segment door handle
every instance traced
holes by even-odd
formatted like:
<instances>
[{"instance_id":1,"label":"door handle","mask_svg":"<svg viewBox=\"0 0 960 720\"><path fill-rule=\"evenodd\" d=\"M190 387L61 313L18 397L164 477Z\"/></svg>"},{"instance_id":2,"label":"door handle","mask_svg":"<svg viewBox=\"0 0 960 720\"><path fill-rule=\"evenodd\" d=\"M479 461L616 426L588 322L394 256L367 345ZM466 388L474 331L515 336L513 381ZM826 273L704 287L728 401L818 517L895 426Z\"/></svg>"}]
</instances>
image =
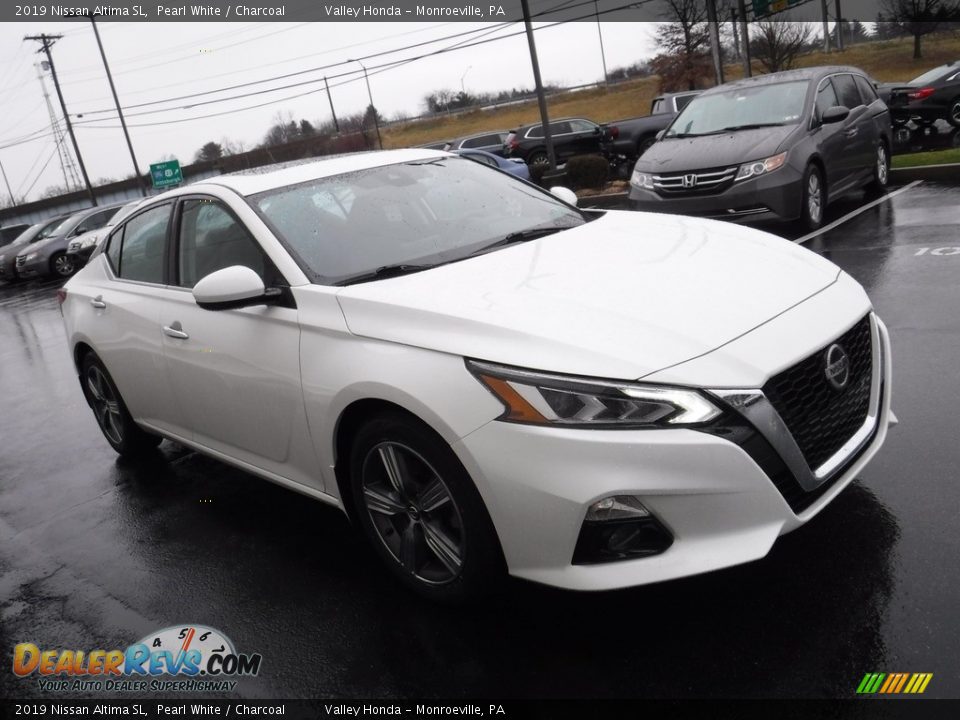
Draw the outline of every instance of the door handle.
<instances>
[{"instance_id":1,"label":"door handle","mask_svg":"<svg viewBox=\"0 0 960 720\"><path fill-rule=\"evenodd\" d=\"M98 309L104 309L107 307L106 303L102 299L102 295L98 295L97 297L93 298L89 301L91 306Z\"/></svg>"},{"instance_id":2,"label":"door handle","mask_svg":"<svg viewBox=\"0 0 960 720\"><path fill-rule=\"evenodd\" d=\"M184 332L179 321L175 321L169 326L163 326L163 332L169 337L177 339L188 339L189 337L188 333Z\"/></svg>"}]
</instances>

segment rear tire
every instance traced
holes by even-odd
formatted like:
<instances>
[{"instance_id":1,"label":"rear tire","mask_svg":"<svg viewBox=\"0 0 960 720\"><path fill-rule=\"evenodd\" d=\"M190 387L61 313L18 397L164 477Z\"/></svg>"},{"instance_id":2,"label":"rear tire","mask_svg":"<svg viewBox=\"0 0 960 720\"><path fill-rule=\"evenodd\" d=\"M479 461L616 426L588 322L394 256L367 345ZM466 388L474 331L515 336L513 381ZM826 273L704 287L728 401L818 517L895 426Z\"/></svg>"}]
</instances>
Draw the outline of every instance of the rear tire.
<instances>
[{"instance_id":1,"label":"rear tire","mask_svg":"<svg viewBox=\"0 0 960 720\"><path fill-rule=\"evenodd\" d=\"M480 495L469 476L447 443L427 426L402 412L386 412L365 423L356 433L349 456L350 490L357 520L372 547L389 569L402 583L422 596L435 601L458 604L484 597L497 588L505 574L505 567L496 533Z\"/></svg>"},{"instance_id":2,"label":"rear tire","mask_svg":"<svg viewBox=\"0 0 960 720\"><path fill-rule=\"evenodd\" d=\"M103 364L94 353L90 352L81 361L81 381L84 393L104 436L117 453L126 458L140 458L152 453L162 440L159 436L147 432L140 428L132 418L111 376Z\"/></svg>"},{"instance_id":3,"label":"rear tire","mask_svg":"<svg viewBox=\"0 0 960 720\"><path fill-rule=\"evenodd\" d=\"M946 121L952 126L956 128L960 128L960 95L951 101L947 114Z\"/></svg>"},{"instance_id":4,"label":"rear tire","mask_svg":"<svg viewBox=\"0 0 960 720\"><path fill-rule=\"evenodd\" d=\"M545 150L536 150L529 154L527 159L527 163L529 166L540 165L545 165L549 164L549 159Z\"/></svg>"},{"instance_id":5,"label":"rear tire","mask_svg":"<svg viewBox=\"0 0 960 720\"><path fill-rule=\"evenodd\" d=\"M873 178L867 187L869 191L876 193L882 193L886 191L889 182L890 160L889 153L885 144L881 142L879 142L875 156Z\"/></svg>"},{"instance_id":6,"label":"rear tire","mask_svg":"<svg viewBox=\"0 0 960 720\"><path fill-rule=\"evenodd\" d=\"M810 163L807 167L803 177L802 194L801 219L806 229L811 232L817 230L822 226L826 200L826 195L821 170L815 165Z\"/></svg>"}]
</instances>

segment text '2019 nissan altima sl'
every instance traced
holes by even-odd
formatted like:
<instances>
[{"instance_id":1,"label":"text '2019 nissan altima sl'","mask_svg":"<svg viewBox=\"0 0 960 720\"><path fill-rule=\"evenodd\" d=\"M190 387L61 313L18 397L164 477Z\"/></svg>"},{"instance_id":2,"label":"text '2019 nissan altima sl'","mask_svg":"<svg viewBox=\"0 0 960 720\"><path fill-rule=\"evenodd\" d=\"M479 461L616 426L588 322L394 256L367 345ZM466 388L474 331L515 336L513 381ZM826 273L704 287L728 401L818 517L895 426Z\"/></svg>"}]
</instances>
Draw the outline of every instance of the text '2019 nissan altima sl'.
<instances>
[{"instance_id":1,"label":"text '2019 nissan altima sl'","mask_svg":"<svg viewBox=\"0 0 960 720\"><path fill-rule=\"evenodd\" d=\"M819 67L760 76L719 86L697 96L677 117L663 135L637 162L631 180L630 198L635 209L741 220L800 220L811 230L821 226L827 204L866 185L881 190L888 184L892 132L889 112L862 71L847 67Z\"/></svg>"},{"instance_id":2,"label":"text '2019 nissan altima sl'","mask_svg":"<svg viewBox=\"0 0 960 720\"><path fill-rule=\"evenodd\" d=\"M642 584L713 570L763 557L778 537L811 519L845 487L879 449L891 420L889 336L860 285L830 262L785 240L751 229L708 220L624 211L582 211L531 185L463 158L424 149L353 155L214 178L149 199L110 233L86 266L61 291L62 313L83 391L109 443L123 455L147 452L166 437L345 510L398 578L432 598L456 600L490 589L504 573L564 588L598 590Z\"/></svg>"}]
</instances>

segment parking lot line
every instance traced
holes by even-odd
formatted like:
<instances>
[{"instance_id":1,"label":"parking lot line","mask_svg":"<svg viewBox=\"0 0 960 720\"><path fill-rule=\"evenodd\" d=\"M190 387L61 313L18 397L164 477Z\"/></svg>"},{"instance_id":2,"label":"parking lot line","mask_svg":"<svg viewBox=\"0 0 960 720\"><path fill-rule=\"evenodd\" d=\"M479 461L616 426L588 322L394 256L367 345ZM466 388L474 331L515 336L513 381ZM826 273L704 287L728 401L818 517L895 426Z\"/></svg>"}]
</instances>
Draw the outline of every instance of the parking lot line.
<instances>
[{"instance_id":1,"label":"parking lot line","mask_svg":"<svg viewBox=\"0 0 960 720\"><path fill-rule=\"evenodd\" d=\"M798 244L803 244L814 238L831 230L866 211L907 191L915 187L923 182L922 180L916 180L893 192L885 194L881 197L854 210L838 219L819 229L797 239L793 241Z\"/></svg>"}]
</instances>

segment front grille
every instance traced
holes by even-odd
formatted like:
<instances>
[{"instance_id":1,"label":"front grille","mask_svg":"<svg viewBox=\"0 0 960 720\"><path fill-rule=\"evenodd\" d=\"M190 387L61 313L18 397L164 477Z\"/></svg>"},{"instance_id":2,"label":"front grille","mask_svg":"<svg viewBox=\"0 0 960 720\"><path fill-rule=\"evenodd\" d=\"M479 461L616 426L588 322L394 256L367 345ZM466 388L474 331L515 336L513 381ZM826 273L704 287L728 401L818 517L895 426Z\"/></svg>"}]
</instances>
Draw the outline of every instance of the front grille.
<instances>
[{"instance_id":1,"label":"front grille","mask_svg":"<svg viewBox=\"0 0 960 720\"><path fill-rule=\"evenodd\" d=\"M763 391L781 417L794 438L809 466L814 471L839 450L844 444L865 422L869 407L873 368L870 318L866 317L835 341L847 352L850 361L848 382L842 390L837 390L828 382L825 372L825 356L831 343L773 378L763 387Z\"/></svg>"},{"instance_id":2,"label":"front grille","mask_svg":"<svg viewBox=\"0 0 960 720\"><path fill-rule=\"evenodd\" d=\"M707 195L716 194L724 191L732 184L737 171L737 166L693 171L683 173L671 173L652 176L654 189L660 195L666 197Z\"/></svg>"}]
</instances>

